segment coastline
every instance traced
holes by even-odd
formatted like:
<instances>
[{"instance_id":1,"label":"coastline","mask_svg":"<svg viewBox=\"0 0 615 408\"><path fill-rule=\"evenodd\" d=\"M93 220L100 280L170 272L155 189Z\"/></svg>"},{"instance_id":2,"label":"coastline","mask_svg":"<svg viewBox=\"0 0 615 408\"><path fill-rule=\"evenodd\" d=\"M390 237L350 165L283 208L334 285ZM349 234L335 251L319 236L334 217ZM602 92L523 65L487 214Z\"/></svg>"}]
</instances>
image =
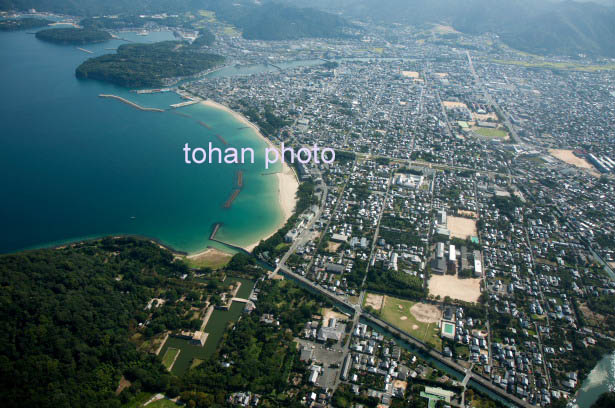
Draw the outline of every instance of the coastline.
<instances>
[{"instance_id":1,"label":"coastline","mask_svg":"<svg viewBox=\"0 0 615 408\"><path fill-rule=\"evenodd\" d=\"M282 213L282 219L271 233L257 241L241 247L248 252L252 252L255 247L259 244L261 240L266 240L272 236L282 227L293 214L297 200L296 195L299 185L298 179L293 169L287 163L283 163L281 172L276 173L278 184L278 200L280 209ZM277 146L260 132L259 128L240 113L235 111L224 105L209 99L200 102L200 103L211 108L222 110L232 115L235 119L253 130L268 146L279 150Z\"/></svg>"}]
</instances>

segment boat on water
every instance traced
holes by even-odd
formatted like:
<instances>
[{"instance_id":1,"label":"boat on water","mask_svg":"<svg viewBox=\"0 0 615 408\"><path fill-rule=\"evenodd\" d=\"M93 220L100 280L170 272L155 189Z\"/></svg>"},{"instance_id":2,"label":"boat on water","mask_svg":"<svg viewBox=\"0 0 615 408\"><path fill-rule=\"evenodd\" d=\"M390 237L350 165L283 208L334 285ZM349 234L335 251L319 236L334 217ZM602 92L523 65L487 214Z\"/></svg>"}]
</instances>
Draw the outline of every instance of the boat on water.
<instances>
[{"instance_id":1,"label":"boat on water","mask_svg":"<svg viewBox=\"0 0 615 408\"><path fill-rule=\"evenodd\" d=\"M149 34L149 32L145 30L143 30L139 32L135 35L140 36L148 36Z\"/></svg>"}]
</instances>

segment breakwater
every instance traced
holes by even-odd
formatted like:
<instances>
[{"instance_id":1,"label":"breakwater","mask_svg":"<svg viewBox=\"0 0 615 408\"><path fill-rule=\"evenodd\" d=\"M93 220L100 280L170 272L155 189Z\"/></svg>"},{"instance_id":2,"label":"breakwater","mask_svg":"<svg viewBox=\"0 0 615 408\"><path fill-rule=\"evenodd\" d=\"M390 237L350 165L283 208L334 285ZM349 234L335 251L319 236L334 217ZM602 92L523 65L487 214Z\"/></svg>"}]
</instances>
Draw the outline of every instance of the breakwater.
<instances>
[{"instance_id":1,"label":"breakwater","mask_svg":"<svg viewBox=\"0 0 615 408\"><path fill-rule=\"evenodd\" d=\"M224 144L224 145L228 145L228 143L221 135L217 134L215 135L220 141L220 142Z\"/></svg>"},{"instance_id":2,"label":"breakwater","mask_svg":"<svg viewBox=\"0 0 615 408\"><path fill-rule=\"evenodd\" d=\"M108 94L99 94L99 97L104 98L109 98L118 100L139 110L144 111L160 112L164 112L164 110L163 109L155 108L143 107L122 97L116 95Z\"/></svg>"},{"instance_id":3,"label":"breakwater","mask_svg":"<svg viewBox=\"0 0 615 408\"><path fill-rule=\"evenodd\" d=\"M241 190L239 189L234 189L231 195L224 204L223 207L226 208L230 208L235 200L239 194Z\"/></svg>"}]
</instances>

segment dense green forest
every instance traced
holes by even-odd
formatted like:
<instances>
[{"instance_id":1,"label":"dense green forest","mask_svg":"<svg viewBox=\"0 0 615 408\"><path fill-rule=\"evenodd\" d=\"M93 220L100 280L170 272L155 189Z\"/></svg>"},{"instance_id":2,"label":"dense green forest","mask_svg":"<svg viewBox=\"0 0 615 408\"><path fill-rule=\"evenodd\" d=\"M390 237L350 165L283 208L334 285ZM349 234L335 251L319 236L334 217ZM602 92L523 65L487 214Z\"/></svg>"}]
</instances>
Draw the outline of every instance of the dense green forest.
<instances>
[{"instance_id":1,"label":"dense green forest","mask_svg":"<svg viewBox=\"0 0 615 408\"><path fill-rule=\"evenodd\" d=\"M184 316L191 315L191 307L200 304L198 291L207 294L211 288L222 288L221 276L236 272L251 277L263 275L253 258L242 254L236 255L221 274L205 270L206 278L198 284L182 261L175 260L172 253L149 241L132 238L106 238L55 249L47 249L0 256L0 401L3 407L118 407L140 401L153 393L161 392L170 397L180 396L182 402L194 407L224 406L231 392L248 390L261 393L269 405L297 406L300 394L287 392L293 387L302 387L306 380L297 385L287 381L290 375L306 377L306 365L299 361L297 348L293 340L310 318L331 303L317 295L313 295L289 281L266 280L259 283L260 295L254 311L241 317L234 329L226 332L218 350L209 359L180 377L168 373L160 363L160 358L141 350L138 339L149 339L165 331L192 327ZM154 297L166 299L165 306L145 312L145 305ZM263 313L273 314L280 325L264 325L259 321ZM128 383L121 393L116 392L122 376Z\"/></svg>"},{"instance_id":2,"label":"dense green forest","mask_svg":"<svg viewBox=\"0 0 615 408\"><path fill-rule=\"evenodd\" d=\"M97 29L120 29L128 27L133 28L139 28L144 26L149 20L141 18L137 15L126 15L117 18L103 17L90 17L82 19L79 24L84 28Z\"/></svg>"},{"instance_id":3,"label":"dense green forest","mask_svg":"<svg viewBox=\"0 0 615 408\"><path fill-rule=\"evenodd\" d=\"M152 87L165 85L164 79L190 76L214 67L225 60L222 56L198 52L186 43L174 41L167 41L151 44L126 44L119 47L116 54L109 54L87 60L76 69L76 77L83 79L94 79L106 81L125 87Z\"/></svg>"},{"instance_id":4,"label":"dense green forest","mask_svg":"<svg viewBox=\"0 0 615 408\"><path fill-rule=\"evenodd\" d=\"M610 8L595 1L503 0L338 0L334 2L330 0L311 0L310 7L341 12L346 17L379 22L385 24L399 23L428 28L433 24L440 24L445 22L458 31L471 35L489 33L496 33L504 43L514 48L537 54L566 55L575 56L579 53L614 57L615 55L615 11L612 2L605 2ZM298 6L305 5L304 0L278 0Z\"/></svg>"},{"instance_id":5,"label":"dense green forest","mask_svg":"<svg viewBox=\"0 0 615 408\"><path fill-rule=\"evenodd\" d=\"M266 3L262 5L248 2L229 2L225 0L210 0L208 7L215 11L217 16L239 28L246 39L270 40L289 40L310 37L333 38L346 36L343 30L352 26L342 18L333 14L309 8L294 7L277 3Z\"/></svg>"},{"instance_id":6,"label":"dense green forest","mask_svg":"<svg viewBox=\"0 0 615 408\"><path fill-rule=\"evenodd\" d=\"M63 14L85 16L121 14L160 13L165 12L170 14L202 8L202 0L111 0L105 1L93 0L0 0L0 10L26 10L33 8L42 11L50 11Z\"/></svg>"},{"instance_id":7,"label":"dense green forest","mask_svg":"<svg viewBox=\"0 0 615 408\"><path fill-rule=\"evenodd\" d=\"M199 35L192 44L192 46L196 47L211 46L215 41L215 36L209 29L205 28L201 28L200 30L199 28Z\"/></svg>"},{"instance_id":8,"label":"dense green forest","mask_svg":"<svg viewBox=\"0 0 615 408\"><path fill-rule=\"evenodd\" d=\"M37 28L47 26L53 22L48 20L36 18L22 18L20 19L8 19L0 20L0 31L12 31L26 29Z\"/></svg>"},{"instance_id":9,"label":"dense green forest","mask_svg":"<svg viewBox=\"0 0 615 408\"><path fill-rule=\"evenodd\" d=\"M426 298L427 293L423 286L423 280L419 277L388 269L380 263L376 263L368 272L366 281L367 289L372 292L383 293L402 298L413 300L421 300Z\"/></svg>"},{"instance_id":10,"label":"dense green forest","mask_svg":"<svg viewBox=\"0 0 615 408\"><path fill-rule=\"evenodd\" d=\"M118 19L104 18L90 19L82 26L89 27L93 24L101 28L140 27L145 19L139 22L138 14L161 13L176 14L203 9L212 10L222 20L239 28L247 39L280 40L310 37L321 37L328 38L344 36L344 29L352 26L339 16L310 8L297 7L275 3L266 3L261 5L249 0L238 0L231 2L224 0L190 0L186 1L174 0L141 0L137 1L117 0L102 2L95 0L86 0L78 2L70 0L59 0L52 2L45 0L0 0L0 10L24 10L32 7L41 10L58 12L72 15L93 16L120 14ZM162 23L169 25L175 25L168 19ZM134 16L125 20L126 16ZM128 23L123 26L118 26L124 23Z\"/></svg>"},{"instance_id":11,"label":"dense green forest","mask_svg":"<svg viewBox=\"0 0 615 408\"><path fill-rule=\"evenodd\" d=\"M106 240L90 243L78 244L61 249L36 250L17 254L0 256L0 400L4 407L34 406L39 407L111 407L121 405L114 393L122 374L136 382L138 376L138 386L146 390L164 391L170 382L170 377L154 356L139 352L129 339L136 325L146 319L143 308L156 289L170 279L186 272L185 264L174 262L171 253L149 242L130 239Z\"/></svg>"},{"instance_id":12,"label":"dense green forest","mask_svg":"<svg viewBox=\"0 0 615 408\"><path fill-rule=\"evenodd\" d=\"M64 28L53 28L39 31L36 34L36 38L45 41L54 43L65 44L81 45L93 43L98 43L107 41L112 38L108 32L100 30L92 29Z\"/></svg>"}]
</instances>

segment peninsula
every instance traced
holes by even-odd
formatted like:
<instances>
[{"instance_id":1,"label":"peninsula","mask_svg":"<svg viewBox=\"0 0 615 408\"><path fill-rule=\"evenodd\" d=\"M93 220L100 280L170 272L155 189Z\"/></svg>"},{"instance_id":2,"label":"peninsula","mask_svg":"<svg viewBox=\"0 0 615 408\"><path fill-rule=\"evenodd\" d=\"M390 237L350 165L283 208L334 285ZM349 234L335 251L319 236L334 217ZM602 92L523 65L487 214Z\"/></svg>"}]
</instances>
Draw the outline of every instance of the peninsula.
<instances>
[{"instance_id":1,"label":"peninsula","mask_svg":"<svg viewBox=\"0 0 615 408\"><path fill-rule=\"evenodd\" d=\"M224 61L224 57L214 54L198 52L185 43L176 41L165 41L152 44L127 44L120 46L115 54L108 54L86 60L76 70L76 77L82 79L95 79L133 88L162 86L176 78L191 76L219 65Z\"/></svg>"}]
</instances>

